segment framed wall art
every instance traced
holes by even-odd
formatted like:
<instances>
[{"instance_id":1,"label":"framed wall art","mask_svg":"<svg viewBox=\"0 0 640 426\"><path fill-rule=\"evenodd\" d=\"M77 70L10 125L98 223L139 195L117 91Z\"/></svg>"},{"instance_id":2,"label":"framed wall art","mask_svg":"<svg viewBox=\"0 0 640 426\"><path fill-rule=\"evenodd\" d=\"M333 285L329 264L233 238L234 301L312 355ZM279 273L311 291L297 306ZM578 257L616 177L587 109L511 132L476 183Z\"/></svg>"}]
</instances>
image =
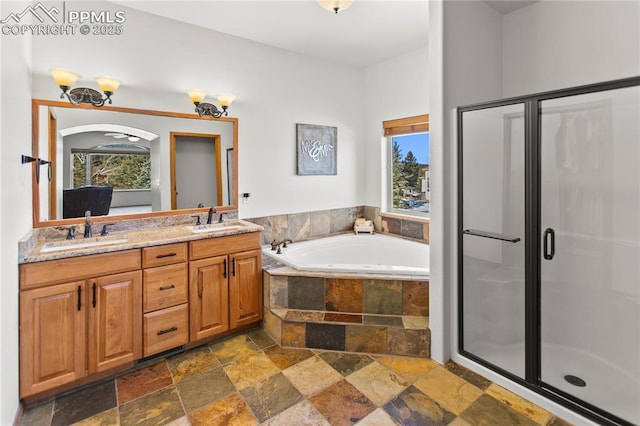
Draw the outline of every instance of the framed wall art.
<instances>
[{"instance_id":1,"label":"framed wall art","mask_svg":"<svg viewBox=\"0 0 640 426\"><path fill-rule=\"evenodd\" d=\"M337 175L337 127L306 124L297 123L296 128L297 150L297 175Z\"/></svg>"}]
</instances>

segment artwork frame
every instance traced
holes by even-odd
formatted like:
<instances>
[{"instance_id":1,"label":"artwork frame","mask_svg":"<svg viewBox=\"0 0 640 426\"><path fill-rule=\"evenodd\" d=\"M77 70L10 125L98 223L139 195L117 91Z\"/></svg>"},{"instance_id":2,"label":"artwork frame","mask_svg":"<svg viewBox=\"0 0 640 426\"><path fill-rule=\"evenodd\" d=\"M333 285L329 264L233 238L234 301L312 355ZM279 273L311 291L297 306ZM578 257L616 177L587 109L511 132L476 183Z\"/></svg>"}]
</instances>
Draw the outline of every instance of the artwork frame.
<instances>
[{"instance_id":1,"label":"artwork frame","mask_svg":"<svg viewBox=\"0 0 640 426\"><path fill-rule=\"evenodd\" d=\"M297 175L337 175L337 127L319 125L296 123L297 170Z\"/></svg>"}]
</instances>

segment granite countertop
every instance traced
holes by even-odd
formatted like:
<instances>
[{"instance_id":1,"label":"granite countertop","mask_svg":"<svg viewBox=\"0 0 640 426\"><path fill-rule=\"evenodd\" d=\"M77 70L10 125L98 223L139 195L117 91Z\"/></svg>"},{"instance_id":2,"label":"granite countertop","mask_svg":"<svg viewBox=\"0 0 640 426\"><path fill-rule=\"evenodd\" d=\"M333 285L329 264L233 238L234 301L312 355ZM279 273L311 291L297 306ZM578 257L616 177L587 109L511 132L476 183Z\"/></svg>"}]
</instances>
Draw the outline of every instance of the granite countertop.
<instances>
[{"instance_id":1,"label":"granite countertop","mask_svg":"<svg viewBox=\"0 0 640 426\"><path fill-rule=\"evenodd\" d=\"M57 238L47 238L37 233L25 237L19 246L19 256L18 263L29 263L119 251L138 248L190 241L263 231L263 227L250 222L238 219L234 219L226 224L229 228L222 227L211 231L197 233L192 231L193 225L182 224L171 226L163 226L138 230L129 230L117 232L112 232L106 236L100 236L99 233L90 238L84 238L81 233L73 240L65 240L63 233ZM64 246L65 249L51 250L51 246Z\"/></svg>"}]
</instances>

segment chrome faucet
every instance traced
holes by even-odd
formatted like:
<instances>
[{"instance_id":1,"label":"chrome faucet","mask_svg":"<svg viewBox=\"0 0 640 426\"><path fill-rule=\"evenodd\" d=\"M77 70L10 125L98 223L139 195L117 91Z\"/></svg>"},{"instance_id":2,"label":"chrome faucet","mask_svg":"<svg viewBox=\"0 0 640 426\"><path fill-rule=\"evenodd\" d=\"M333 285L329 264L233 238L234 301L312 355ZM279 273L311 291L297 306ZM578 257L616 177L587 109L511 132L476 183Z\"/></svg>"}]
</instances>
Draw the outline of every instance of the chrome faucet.
<instances>
[{"instance_id":1,"label":"chrome faucet","mask_svg":"<svg viewBox=\"0 0 640 426\"><path fill-rule=\"evenodd\" d=\"M85 218L84 237L87 238L92 237L92 230L91 213L88 209L85 213Z\"/></svg>"},{"instance_id":2,"label":"chrome faucet","mask_svg":"<svg viewBox=\"0 0 640 426\"><path fill-rule=\"evenodd\" d=\"M213 216L216 212L216 211L215 207L211 207L208 212L207 220L206 223L211 225Z\"/></svg>"}]
</instances>

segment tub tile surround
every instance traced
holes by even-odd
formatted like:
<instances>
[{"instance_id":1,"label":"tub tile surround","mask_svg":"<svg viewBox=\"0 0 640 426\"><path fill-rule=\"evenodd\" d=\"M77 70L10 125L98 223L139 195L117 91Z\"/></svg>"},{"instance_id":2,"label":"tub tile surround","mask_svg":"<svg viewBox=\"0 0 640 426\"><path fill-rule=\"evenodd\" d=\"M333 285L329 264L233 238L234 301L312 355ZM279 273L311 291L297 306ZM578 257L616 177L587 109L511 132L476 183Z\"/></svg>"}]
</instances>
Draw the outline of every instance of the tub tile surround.
<instances>
[{"instance_id":1,"label":"tub tile surround","mask_svg":"<svg viewBox=\"0 0 640 426\"><path fill-rule=\"evenodd\" d=\"M352 231L356 218L363 217L374 222L374 232L382 232L425 241L429 242L429 223L423 218L416 218L415 220L408 216L387 216L381 213L379 207L365 206L357 206L335 209L277 215L244 219L264 227L263 244L268 244L275 240L280 241L288 238L295 242L323 237L334 234Z\"/></svg>"},{"instance_id":2,"label":"tub tile surround","mask_svg":"<svg viewBox=\"0 0 640 426\"><path fill-rule=\"evenodd\" d=\"M135 424L208 425L364 425L433 424L469 425L474 424L508 425L567 426L567 422L452 362L442 365L429 359L386 355L373 355L280 347L261 329L254 329L165 358L153 360L133 370L25 408L20 425L131 425ZM262 366L258 374L236 374L242 366L251 364Z\"/></svg>"},{"instance_id":3,"label":"tub tile surround","mask_svg":"<svg viewBox=\"0 0 640 426\"><path fill-rule=\"evenodd\" d=\"M265 322L264 327L274 340L284 347L307 348L378 354L391 354L430 357L430 336L428 316L428 281L404 280L392 278L342 277L331 274L324 276L312 276L287 267L265 270L263 274Z\"/></svg>"}]
</instances>

